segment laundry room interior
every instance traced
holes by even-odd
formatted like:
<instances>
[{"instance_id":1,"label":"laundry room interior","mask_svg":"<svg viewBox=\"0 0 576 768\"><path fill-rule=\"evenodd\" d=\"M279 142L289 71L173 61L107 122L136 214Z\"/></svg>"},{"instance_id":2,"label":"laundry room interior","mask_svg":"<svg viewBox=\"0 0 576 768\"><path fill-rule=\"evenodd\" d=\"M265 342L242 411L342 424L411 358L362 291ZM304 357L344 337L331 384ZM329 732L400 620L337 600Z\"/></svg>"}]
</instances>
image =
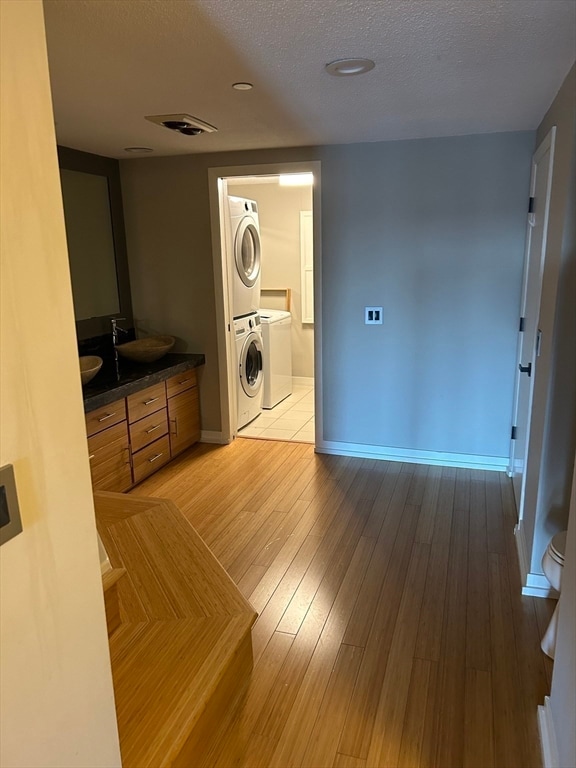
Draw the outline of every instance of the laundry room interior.
<instances>
[{"instance_id":1,"label":"laundry room interior","mask_svg":"<svg viewBox=\"0 0 576 768\"><path fill-rule=\"evenodd\" d=\"M235 332L236 374L233 378L237 405L236 436L314 443L315 436L314 401L314 333L312 219L313 173L231 177L227 179L228 213L231 223L226 260L230 282L234 286L231 315L234 319ZM251 331L250 322L256 335L261 337L262 357L258 359L258 338L250 354L242 333ZM240 265L247 261L253 268L253 279L243 280L254 283L248 286L241 282L243 270ZM244 211L247 204L254 226L243 225L241 216L234 216L234 210ZM247 304L237 297L238 284L246 297L251 290L251 303ZM259 382L259 365L262 369Z\"/></svg>"}]
</instances>

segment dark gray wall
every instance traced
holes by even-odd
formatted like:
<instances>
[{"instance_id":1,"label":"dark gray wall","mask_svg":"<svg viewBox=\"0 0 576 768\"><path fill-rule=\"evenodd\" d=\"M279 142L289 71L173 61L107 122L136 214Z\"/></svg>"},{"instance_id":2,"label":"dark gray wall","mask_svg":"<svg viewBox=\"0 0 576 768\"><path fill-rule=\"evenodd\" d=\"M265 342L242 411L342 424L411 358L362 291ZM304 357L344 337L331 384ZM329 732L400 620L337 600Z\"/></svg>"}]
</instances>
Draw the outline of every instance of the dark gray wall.
<instances>
[{"instance_id":1,"label":"dark gray wall","mask_svg":"<svg viewBox=\"0 0 576 768\"><path fill-rule=\"evenodd\" d=\"M121 167L135 316L146 328L180 335L183 347L208 355L202 390L203 429L220 430L214 291L208 199L207 168L257 163L320 160L322 164L323 354L325 439L382 446L503 457L508 453L530 163L534 142L533 132L522 132L441 139L123 161ZM364 305L383 305L384 325L375 327L364 326Z\"/></svg>"}]
</instances>

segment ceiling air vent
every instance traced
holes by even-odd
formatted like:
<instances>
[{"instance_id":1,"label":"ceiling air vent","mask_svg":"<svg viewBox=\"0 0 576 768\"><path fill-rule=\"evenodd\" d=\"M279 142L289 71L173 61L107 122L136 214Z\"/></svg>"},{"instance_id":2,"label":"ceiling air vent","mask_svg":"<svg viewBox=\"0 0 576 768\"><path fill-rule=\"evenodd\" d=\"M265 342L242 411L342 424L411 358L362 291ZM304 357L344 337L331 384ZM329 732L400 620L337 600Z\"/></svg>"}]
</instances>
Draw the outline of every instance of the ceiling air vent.
<instances>
[{"instance_id":1,"label":"ceiling air vent","mask_svg":"<svg viewBox=\"0 0 576 768\"><path fill-rule=\"evenodd\" d=\"M170 115L161 115L145 116L146 119L156 124L185 135L195 136L204 133L210 133L218 131L216 127L194 117L186 114L172 114Z\"/></svg>"}]
</instances>

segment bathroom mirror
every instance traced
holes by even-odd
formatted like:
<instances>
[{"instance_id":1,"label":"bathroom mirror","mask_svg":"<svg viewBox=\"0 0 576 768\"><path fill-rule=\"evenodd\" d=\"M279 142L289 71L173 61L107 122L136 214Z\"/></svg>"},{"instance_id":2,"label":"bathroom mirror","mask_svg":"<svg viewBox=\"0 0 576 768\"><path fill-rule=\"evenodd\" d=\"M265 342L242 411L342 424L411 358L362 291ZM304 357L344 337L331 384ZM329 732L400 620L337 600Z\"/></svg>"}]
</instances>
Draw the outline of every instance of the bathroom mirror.
<instances>
[{"instance_id":1,"label":"bathroom mirror","mask_svg":"<svg viewBox=\"0 0 576 768\"><path fill-rule=\"evenodd\" d=\"M120 316L126 318L126 325L133 325L118 161L59 146L58 152L75 315L78 339L82 340L110 332L110 318Z\"/></svg>"}]
</instances>

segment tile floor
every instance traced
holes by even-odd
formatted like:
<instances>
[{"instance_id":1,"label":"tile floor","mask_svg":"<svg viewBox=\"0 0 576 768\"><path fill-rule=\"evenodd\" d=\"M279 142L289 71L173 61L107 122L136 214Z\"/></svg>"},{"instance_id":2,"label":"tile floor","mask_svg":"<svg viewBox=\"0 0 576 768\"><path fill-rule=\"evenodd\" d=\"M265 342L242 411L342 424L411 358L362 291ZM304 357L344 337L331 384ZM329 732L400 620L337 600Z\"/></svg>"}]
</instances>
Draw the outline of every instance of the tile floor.
<instances>
[{"instance_id":1,"label":"tile floor","mask_svg":"<svg viewBox=\"0 0 576 768\"><path fill-rule=\"evenodd\" d=\"M269 410L265 409L255 420L238 432L238 437L245 437L314 443L314 390L313 386L295 383L292 394L273 409Z\"/></svg>"}]
</instances>

